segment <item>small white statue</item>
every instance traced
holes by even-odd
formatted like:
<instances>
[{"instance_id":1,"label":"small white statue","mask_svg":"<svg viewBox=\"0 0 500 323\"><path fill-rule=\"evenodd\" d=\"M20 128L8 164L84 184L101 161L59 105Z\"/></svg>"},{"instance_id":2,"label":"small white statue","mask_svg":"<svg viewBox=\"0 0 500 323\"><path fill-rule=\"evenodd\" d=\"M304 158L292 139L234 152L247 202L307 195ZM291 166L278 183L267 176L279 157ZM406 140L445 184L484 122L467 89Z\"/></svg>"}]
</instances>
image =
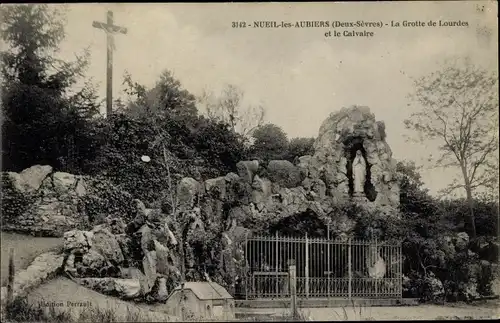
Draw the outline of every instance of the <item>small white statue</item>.
<instances>
[{"instance_id":1,"label":"small white statue","mask_svg":"<svg viewBox=\"0 0 500 323\"><path fill-rule=\"evenodd\" d=\"M364 194L364 186L366 178L366 162L360 150L357 150L356 153L356 157L355 157L352 165L354 185L354 193L358 195L360 194Z\"/></svg>"}]
</instances>

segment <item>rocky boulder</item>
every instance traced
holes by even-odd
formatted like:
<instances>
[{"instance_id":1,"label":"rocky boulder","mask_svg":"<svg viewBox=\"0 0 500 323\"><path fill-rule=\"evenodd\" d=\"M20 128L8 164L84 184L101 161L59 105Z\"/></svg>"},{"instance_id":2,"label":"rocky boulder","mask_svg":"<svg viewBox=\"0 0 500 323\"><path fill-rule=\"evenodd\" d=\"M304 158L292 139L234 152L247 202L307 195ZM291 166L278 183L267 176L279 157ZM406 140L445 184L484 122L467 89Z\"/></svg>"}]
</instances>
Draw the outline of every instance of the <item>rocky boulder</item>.
<instances>
[{"instance_id":1,"label":"rocky boulder","mask_svg":"<svg viewBox=\"0 0 500 323\"><path fill-rule=\"evenodd\" d=\"M20 173L8 172L7 174L11 179L16 189L22 192L30 192L37 191L40 187L42 183L48 175L52 173L52 167L48 165L35 165L31 167L24 170Z\"/></svg>"},{"instance_id":2,"label":"rocky boulder","mask_svg":"<svg viewBox=\"0 0 500 323\"><path fill-rule=\"evenodd\" d=\"M177 187L177 198L180 209L186 210L190 209L194 207L198 197L200 195L203 193L203 186L193 178L183 178L180 182Z\"/></svg>"},{"instance_id":3,"label":"rocky boulder","mask_svg":"<svg viewBox=\"0 0 500 323\"><path fill-rule=\"evenodd\" d=\"M85 231L75 230L69 231L64 234L64 252L66 256L64 267L65 272L74 277L91 277L118 276L120 272L120 266L123 265L125 258L121 250L126 246L121 245L119 241L121 236L112 234L105 225L98 225L91 231Z\"/></svg>"},{"instance_id":4,"label":"rocky boulder","mask_svg":"<svg viewBox=\"0 0 500 323\"><path fill-rule=\"evenodd\" d=\"M100 254L108 261L113 264L121 264L124 260L119 243L115 236L107 229L103 227L93 228L92 248Z\"/></svg>"},{"instance_id":5,"label":"rocky boulder","mask_svg":"<svg viewBox=\"0 0 500 323\"><path fill-rule=\"evenodd\" d=\"M226 181L225 177L220 177L213 179L209 179L205 181L205 189L208 195L215 199L222 200L222 201L226 199Z\"/></svg>"},{"instance_id":6,"label":"rocky boulder","mask_svg":"<svg viewBox=\"0 0 500 323\"><path fill-rule=\"evenodd\" d=\"M457 251L462 251L467 249L469 244L469 237L467 233L465 232L459 232L455 237L455 244Z\"/></svg>"},{"instance_id":7,"label":"rocky boulder","mask_svg":"<svg viewBox=\"0 0 500 323\"><path fill-rule=\"evenodd\" d=\"M65 232L63 236L64 242L64 252L80 252L84 253L88 251L92 246L93 232L88 231L74 230L70 230L72 231Z\"/></svg>"},{"instance_id":8,"label":"rocky boulder","mask_svg":"<svg viewBox=\"0 0 500 323\"><path fill-rule=\"evenodd\" d=\"M110 278L107 277L103 278L83 278L75 280L81 285L106 295L115 296L125 300L132 299L136 298L140 296L140 283L138 279L132 279Z\"/></svg>"},{"instance_id":9,"label":"rocky boulder","mask_svg":"<svg viewBox=\"0 0 500 323\"><path fill-rule=\"evenodd\" d=\"M236 166L238 171L238 175L246 181L250 183L253 181L253 177L256 173L257 172L259 167L259 163L256 159L252 161L242 161L238 162Z\"/></svg>"},{"instance_id":10,"label":"rocky boulder","mask_svg":"<svg viewBox=\"0 0 500 323\"><path fill-rule=\"evenodd\" d=\"M430 275L426 277L425 278L423 284L424 282L424 290L426 291L424 295L425 300L430 301L435 301L439 302L443 300L444 299L445 291L443 283L432 273L430 273Z\"/></svg>"}]
</instances>

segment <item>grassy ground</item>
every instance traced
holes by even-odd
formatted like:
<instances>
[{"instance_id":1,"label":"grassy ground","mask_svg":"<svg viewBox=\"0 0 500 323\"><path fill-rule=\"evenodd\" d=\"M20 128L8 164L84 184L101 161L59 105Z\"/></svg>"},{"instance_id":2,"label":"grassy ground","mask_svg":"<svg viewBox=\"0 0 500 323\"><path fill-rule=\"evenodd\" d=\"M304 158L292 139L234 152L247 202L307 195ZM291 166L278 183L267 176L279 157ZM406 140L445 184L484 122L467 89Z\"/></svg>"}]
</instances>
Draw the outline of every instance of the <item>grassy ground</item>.
<instances>
[{"instance_id":1,"label":"grassy ground","mask_svg":"<svg viewBox=\"0 0 500 323\"><path fill-rule=\"evenodd\" d=\"M15 272L26 268L39 254L50 251L62 248L63 242L62 238L39 237L35 237L28 235L19 234L15 233L1 232L1 273L0 271L1 285L4 286L7 284L8 275L9 253L9 249L13 246L15 256L14 258Z\"/></svg>"}]
</instances>

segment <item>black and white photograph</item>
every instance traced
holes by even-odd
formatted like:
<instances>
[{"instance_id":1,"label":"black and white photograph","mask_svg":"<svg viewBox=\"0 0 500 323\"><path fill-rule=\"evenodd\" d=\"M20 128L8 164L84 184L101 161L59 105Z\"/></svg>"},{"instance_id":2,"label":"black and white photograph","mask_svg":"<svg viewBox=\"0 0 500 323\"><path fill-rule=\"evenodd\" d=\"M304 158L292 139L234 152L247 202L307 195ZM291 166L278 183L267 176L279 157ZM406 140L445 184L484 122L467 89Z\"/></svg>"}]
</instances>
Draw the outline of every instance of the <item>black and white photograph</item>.
<instances>
[{"instance_id":1,"label":"black and white photograph","mask_svg":"<svg viewBox=\"0 0 500 323\"><path fill-rule=\"evenodd\" d=\"M1 205L1 322L195 322L443 320L500 319L498 2L494 1L413 1L331 2L109 3L4 3L0 5Z\"/></svg>"}]
</instances>

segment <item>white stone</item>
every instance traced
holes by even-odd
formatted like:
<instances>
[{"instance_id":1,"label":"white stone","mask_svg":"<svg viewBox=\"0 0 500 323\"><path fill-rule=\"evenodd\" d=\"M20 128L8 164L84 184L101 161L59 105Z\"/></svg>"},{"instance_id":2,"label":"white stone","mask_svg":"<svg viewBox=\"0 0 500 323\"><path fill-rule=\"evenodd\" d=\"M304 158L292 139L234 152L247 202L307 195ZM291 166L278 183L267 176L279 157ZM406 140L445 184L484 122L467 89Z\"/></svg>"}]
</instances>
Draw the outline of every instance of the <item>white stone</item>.
<instances>
[{"instance_id":1,"label":"white stone","mask_svg":"<svg viewBox=\"0 0 500 323\"><path fill-rule=\"evenodd\" d=\"M169 265L168 260L169 254L169 250L159 242L156 240L154 240L156 255L157 262L156 263L156 271L161 274L168 275L169 273Z\"/></svg>"},{"instance_id":2,"label":"white stone","mask_svg":"<svg viewBox=\"0 0 500 323\"><path fill-rule=\"evenodd\" d=\"M144 256L143 261L143 265L146 281L145 280L146 285L144 286L143 287L143 292L145 293L149 292L154 285L154 283L157 277L157 273L156 269L157 263L157 259L156 252L154 251L148 251Z\"/></svg>"},{"instance_id":3,"label":"white stone","mask_svg":"<svg viewBox=\"0 0 500 323\"><path fill-rule=\"evenodd\" d=\"M119 279L115 278L113 279L114 281L115 289L118 294L120 298L132 298L137 297L140 295L141 289L140 281L137 279Z\"/></svg>"},{"instance_id":4,"label":"white stone","mask_svg":"<svg viewBox=\"0 0 500 323\"><path fill-rule=\"evenodd\" d=\"M39 189L43 181L53 170L51 166L45 165L35 165L31 167L24 170L19 174L22 186L23 186L25 191L35 191Z\"/></svg>"},{"instance_id":5,"label":"white stone","mask_svg":"<svg viewBox=\"0 0 500 323\"><path fill-rule=\"evenodd\" d=\"M69 173L61 172L55 172L52 176L52 182L54 186L54 189L58 192L66 192L73 189L74 188L76 183L76 179L75 175Z\"/></svg>"},{"instance_id":6,"label":"white stone","mask_svg":"<svg viewBox=\"0 0 500 323\"><path fill-rule=\"evenodd\" d=\"M77 195L77 196L81 197L86 195L87 192L85 183L83 179L84 178L79 178L77 182L77 184L74 190Z\"/></svg>"}]
</instances>

